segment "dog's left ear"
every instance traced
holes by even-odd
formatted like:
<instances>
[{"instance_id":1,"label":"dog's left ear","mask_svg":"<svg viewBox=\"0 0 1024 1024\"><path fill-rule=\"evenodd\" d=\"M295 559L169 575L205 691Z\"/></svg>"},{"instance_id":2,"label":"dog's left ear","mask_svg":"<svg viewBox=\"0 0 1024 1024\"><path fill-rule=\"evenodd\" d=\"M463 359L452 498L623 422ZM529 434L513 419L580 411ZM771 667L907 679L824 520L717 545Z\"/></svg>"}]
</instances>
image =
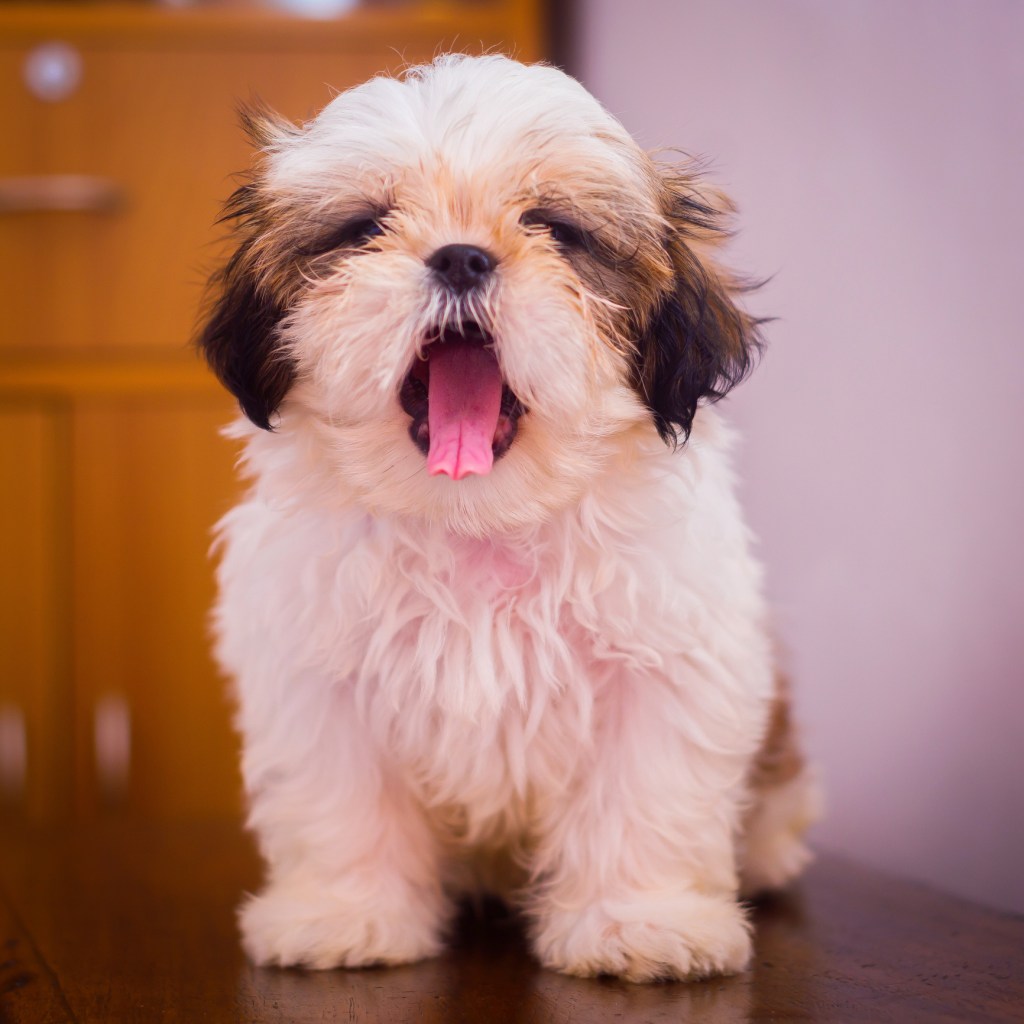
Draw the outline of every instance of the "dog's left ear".
<instances>
[{"instance_id":1,"label":"dog's left ear","mask_svg":"<svg viewBox=\"0 0 1024 1024\"><path fill-rule=\"evenodd\" d=\"M686 443L699 402L717 402L750 372L764 343L758 328L765 321L752 317L737 305L736 297L754 286L726 276L708 256L708 252L727 237L726 220L733 210L726 197L699 191L691 177L670 174L663 179L663 214L667 227L663 244L672 268L672 281L639 331L633 370L635 387L651 411L660 437L672 446Z\"/></svg>"}]
</instances>

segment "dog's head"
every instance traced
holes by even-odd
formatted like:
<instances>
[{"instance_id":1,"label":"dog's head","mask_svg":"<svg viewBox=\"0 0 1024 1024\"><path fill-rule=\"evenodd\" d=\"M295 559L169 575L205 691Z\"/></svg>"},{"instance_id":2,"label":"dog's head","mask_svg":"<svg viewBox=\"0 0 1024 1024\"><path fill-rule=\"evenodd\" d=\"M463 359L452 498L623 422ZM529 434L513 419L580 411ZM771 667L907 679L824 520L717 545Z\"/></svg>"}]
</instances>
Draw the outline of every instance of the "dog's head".
<instances>
[{"instance_id":1,"label":"dog's head","mask_svg":"<svg viewBox=\"0 0 1024 1024\"><path fill-rule=\"evenodd\" d=\"M256 427L314 437L341 490L373 511L430 517L464 533L484 534L535 521L578 497L621 454L657 435L670 446L686 441L699 402L718 399L747 372L759 343L756 322L733 301L738 288L708 257L721 235L726 201L701 186L689 169L661 170L576 81L550 66L524 66L500 56L447 56L396 79L379 77L338 96L312 122L300 128L264 110L251 110L243 118L261 153L255 174L228 202L239 246L216 280L217 296L199 342L212 366Z\"/></svg>"}]
</instances>

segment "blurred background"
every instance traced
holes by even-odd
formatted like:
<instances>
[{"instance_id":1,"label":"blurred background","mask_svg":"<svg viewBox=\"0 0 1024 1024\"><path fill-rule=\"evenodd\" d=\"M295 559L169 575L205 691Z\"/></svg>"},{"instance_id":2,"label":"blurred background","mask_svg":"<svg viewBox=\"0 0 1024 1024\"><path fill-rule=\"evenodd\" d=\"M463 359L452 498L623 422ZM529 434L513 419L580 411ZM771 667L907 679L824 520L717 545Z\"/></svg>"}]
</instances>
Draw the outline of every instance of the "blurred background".
<instances>
[{"instance_id":1,"label":"blurred background","mask_svg":"<svg viewBox=\"0 0 1024 1024\"><path fill-rule=\"evenodd\" d=\"M1023 280L1024 6L1012 0L832 0L571 0L293 0L176 3L0 3L0 281L0 822L238 816L241 807L228 700L209 659L204 621L213 590L206 554L210 527L236 494L230 447L215 434L234 408L189 349L205 276L223 250L217 210L250 157L235 123L235 101L257 94L296 120L311 116L338 89L447 49L501 48L525 59L553 59L579 77L647 148L673 147L711 160L709 175L738 201L740 230L728 262L769 282L750 302L757 313L775 316L763 365L724 406L744 437L738 456L744 500L757 535L809 749L821 768L830 804L816 844L999 907L1024 911L1024 657L1024 458L1024 353L1016 311Z\"/></svg>"}]
</instances>

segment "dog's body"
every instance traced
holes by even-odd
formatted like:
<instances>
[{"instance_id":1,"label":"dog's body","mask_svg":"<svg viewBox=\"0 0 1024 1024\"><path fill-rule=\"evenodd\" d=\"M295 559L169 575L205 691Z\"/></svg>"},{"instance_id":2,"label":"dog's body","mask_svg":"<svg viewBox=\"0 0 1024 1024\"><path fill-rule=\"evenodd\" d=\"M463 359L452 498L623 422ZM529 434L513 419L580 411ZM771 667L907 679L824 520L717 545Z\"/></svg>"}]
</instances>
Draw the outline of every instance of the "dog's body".
<instances>
[{"instance_id":1,"label":"dog's body","mask_svg":"<svg viewBox=\"0 0 1024 1024\"><path fill-rule=\"evenodd\" d=\"M236 682L251 821L270 869L266 890L243 908L244 941L255 961L322 967L410 961L438 952L454 893L483 885L521 903L530 915L535 950L544 964L576 974L614 973L637 980L740 970L749 956L749 932L736 898L741 875L748 890L785 883L807 860L800 835L813 811L813 789L793 742L766 624L758 570L732 489L726 428L699 400L717 398L748 368L758 326L731 302L733 287L706 255L717 233L715 205L687 175L663 176L584 90L557 71L491 58L445 58L398 81L379 79L340 97L304 130L258 115L249 122L266 155L258 176L235 197L241 240L201 343L252 421L237 424L253 491L223 522L217 654Z\"/></svg>"}]
</instances>

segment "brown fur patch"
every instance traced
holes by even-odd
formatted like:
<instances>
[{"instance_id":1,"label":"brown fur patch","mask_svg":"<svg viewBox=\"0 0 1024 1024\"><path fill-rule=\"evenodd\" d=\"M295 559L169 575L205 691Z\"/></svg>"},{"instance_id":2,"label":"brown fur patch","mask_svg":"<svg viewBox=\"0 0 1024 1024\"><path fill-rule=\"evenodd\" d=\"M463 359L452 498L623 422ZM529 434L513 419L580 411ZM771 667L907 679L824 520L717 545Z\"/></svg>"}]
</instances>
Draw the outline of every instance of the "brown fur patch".
<instances>
[{"instance_id":1,"label":"brown fur patch","mask_svg":"<svg viewBox=\"0 0 1024 1024\"><path fill-rule=\"evenodd\" d=\"M750 781L754 790L762 790L784 784L799 775L804 769L806 761L798 742L795 725L792 719L790 689L787 677L777 670L775 681L776 690L771 709L768 730L753 766Z\"/></svg>"},{"instance_id":2,"label":"brown fur patch","mask_svg":"<svg viewBox=\"0 0 1024 1024\"><path fill-rule=\"evenodd\" d=\"M633 369L633 385L652 413L659 433L669 444L686 440L700 401L714 402L723 397L752 370L763 342L758 329L762 321L750 315L737 302L739 295L751 288L722 270L712 257L713 248L728 236L728 216L733 208L723 196L700 187L697 179L685 170L663 172L661 186L665 234L663 245L672 269L672 281L651 312L643 308L636 324L638 340Z\"/></svg>"}]
</instances>

